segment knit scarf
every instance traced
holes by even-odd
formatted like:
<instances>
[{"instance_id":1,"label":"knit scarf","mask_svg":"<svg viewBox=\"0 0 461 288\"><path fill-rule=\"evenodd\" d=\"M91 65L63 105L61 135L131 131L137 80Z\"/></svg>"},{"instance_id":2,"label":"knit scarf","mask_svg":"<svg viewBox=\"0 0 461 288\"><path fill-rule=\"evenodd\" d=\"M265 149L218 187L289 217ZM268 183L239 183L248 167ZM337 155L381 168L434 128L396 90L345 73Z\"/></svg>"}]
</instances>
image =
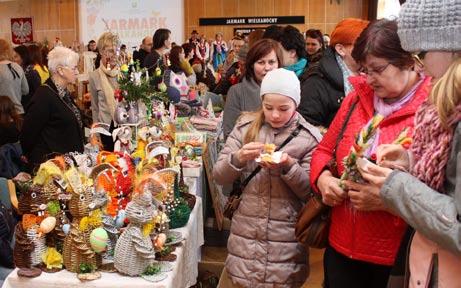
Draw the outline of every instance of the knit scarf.
<instances>
[{"instance_id":1,"label":"knit scarf","mask_svg":"<svg viewBox=\"0 0 461 288\"><path fill-rule=\"evenodd\" d=\"M448 124L449 128L445 128L442 124L438 115L436 107L427 101L421 105L415 116L415 129L411 151L414 155L415 163L411 170L412 174L435 190L443 192L443 186L445 178L445 171L448 160L454 133L454 128L461 119L461 103L457 106L452 114L448 119Z\"/></svg>"},{"instance_id":2,"label":"knit scarf","mask_svg":"<svg viewBox=\"0 0 461 288\"><path fill-rule=\"evenodd\" d=\"M342 58L339 54L335 52L335 58L342 73L343 77L344 89L345 95L348 95L353 89L353 87L349 80L349 77L354 75L353 74L351 70L350 70Z\"/></svg>"},{"instance_id":3,"label":"knit scarf","mask_svg":"<svg viewBox=\"0 0 461 288\"><path fill-rule=\"evenodd\" d=\"M101 63L99 69L98 67L98 72L100 76L102 89L108 106L111 117L113 118L114 116L116 104L115 102L114 91L117 85L112 83L118 83L115 81L110 81L108 77L112 78L116 77L119 73L119 69L115 69L107 70L105 66Z\"/></svg>"},{"instance_id":4,"label":"knit scarf","mask_svg":"<svg viewBox=\"0 0 461 288\"><path fill-rule=\"evenodd\" d=\"M295 74L298 76L296 77L300 77L304 71L306 66L308 62L307 59L303 58L302 57L299 61L294 64L290 65L291 66L283 67L287 70L295 72Z\"/></svg>"}]
</instances>

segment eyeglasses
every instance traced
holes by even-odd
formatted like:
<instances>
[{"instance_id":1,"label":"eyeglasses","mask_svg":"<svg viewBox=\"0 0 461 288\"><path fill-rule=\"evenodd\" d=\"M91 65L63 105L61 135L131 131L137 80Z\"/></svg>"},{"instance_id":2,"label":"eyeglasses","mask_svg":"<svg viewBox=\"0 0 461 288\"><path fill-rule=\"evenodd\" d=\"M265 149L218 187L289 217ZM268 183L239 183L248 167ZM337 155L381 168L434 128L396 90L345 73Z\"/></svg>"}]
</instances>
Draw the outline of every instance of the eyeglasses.
<instances>
[{"instance_id":1,"label":"eyeglasses","mask_svg":"<svg viewBox=\"0 0 461 288\"><path fill-rule=\"evenodd\" d=\"M390 62L386 64L375 68L373 69L369 69L362 66L359 72L364 74L370 77L378 76L382 74L388 67L391 63Z\"/></svg>"},{"instance_id":2,"label":"eyeglasses","mask_svg":"<svg viewBox=\"0 0 461 288\"><path fill-rule=\"evenodd\" d=\"M67 66L63 66L63 68L66 68L72 71L77 72L78 72L78 66L71 67Z\"/></svg>"}]
</instances>

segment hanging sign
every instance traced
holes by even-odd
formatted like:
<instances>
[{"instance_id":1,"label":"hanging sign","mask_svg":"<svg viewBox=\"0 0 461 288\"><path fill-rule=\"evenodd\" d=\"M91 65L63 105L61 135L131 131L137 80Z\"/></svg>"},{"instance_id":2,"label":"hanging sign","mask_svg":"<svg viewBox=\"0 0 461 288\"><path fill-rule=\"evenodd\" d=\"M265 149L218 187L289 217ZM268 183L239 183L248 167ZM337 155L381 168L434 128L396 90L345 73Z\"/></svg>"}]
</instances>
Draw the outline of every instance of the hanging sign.
<instances>
[{"instance_id":1,"label":"hanging sign","mask_svg":"<svg viewBox=\"0 0 461 288\"><path fill-rule=\"evenodd\" d=\"M199 26L224 25L250 25L261 24L270 25L277 24L275 25L284 24L305 24L305 16L264 16L260 17L234 17L228 18L230 17L216 18L199 18Z\"/></svg>"}]
</instances>

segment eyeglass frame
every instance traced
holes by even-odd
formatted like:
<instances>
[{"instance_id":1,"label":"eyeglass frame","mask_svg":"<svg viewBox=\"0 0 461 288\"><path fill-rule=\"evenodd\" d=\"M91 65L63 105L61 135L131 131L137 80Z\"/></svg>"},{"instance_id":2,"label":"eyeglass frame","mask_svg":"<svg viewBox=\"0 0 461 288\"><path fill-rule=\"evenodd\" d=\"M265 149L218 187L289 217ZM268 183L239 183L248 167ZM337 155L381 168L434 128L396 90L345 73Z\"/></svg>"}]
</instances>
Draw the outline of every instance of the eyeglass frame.
<instances>
[{"instance_id":1,"label":"eyeglass frame","mask_svg":"<svg viewBox=\"0 0 461 288\"><path fill-rule=\"evenodd\" d=\"M78 67L78 65L74 67L64 66L62 66L62 68L66 68L69 69L74 72L79 72Z\"/></svg>"},{"instance_id":2,"label":"eyeglass frame","mask_svg":"<svg viewBox=\"0 0 461 288\"><path fill-rule=\"evenodd\" d=\"M374 77L374 75L378 75L379 76L393 63L389 62L385 65L380 66L382 67L377 67L380 69L368 69L363 66L359 69L359 73L367 75L369 77Z\"/></svg>"}]
</instances>

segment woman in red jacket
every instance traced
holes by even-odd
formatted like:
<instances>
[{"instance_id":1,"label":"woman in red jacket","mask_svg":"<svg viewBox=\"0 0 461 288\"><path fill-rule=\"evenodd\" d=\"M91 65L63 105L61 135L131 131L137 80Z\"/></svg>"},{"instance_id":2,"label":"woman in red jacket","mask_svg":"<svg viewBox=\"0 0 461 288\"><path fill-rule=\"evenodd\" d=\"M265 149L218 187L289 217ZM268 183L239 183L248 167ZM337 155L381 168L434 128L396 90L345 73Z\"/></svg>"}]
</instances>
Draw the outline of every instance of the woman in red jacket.
<instances>
[{"instance_id":1,"label":"woman in red jacket","mask_svg":"<svg viewBox=\"0 0 461 288\"><path fill-rule=\"evenodd\" d=\"M377 114L385 116L379 125L372 144L366 153L372 156L378 144L392 143L405 127L412 128L415 111L427 97L430 83L430 79L415 72L415 61L411 54L402 49L397 32L396 21L380 20L369 25L362 33L356 41L352 55L355 60L362 65L363 75L349 78L355 90L349 94L342 104L328 131L314 153L311 164L311 186L321 194L324 203L332 207L331 224L329 234L329 245L326 249L324 257L325 281L326 287L386 287L388 277L407 224L400 218L389 213L380 201L371 201L367 194L351 190L340 188L339 176L344 170L342 159L347 156L358 132ZM349 111L352 111L342 136L334 152L335 144ZM337 164L331 166L332 160Z\"/></svg>"}]
</instances>

